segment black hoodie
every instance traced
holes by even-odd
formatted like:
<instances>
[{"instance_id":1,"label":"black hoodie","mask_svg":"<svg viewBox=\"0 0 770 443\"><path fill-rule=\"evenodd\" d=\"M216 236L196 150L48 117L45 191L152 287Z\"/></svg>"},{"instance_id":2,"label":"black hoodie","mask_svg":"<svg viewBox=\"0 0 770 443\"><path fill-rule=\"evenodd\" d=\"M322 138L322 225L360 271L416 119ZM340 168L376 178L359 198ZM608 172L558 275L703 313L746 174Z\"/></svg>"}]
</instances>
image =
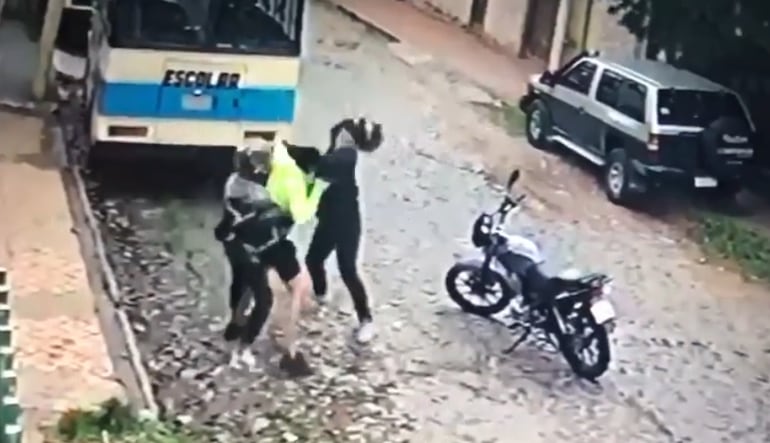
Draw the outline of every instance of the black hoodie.
<instances>
[{"instance_id":1,"label":"black hoodie","mask_svg":"<svg viewBox=\"0 0 770 443\"><path fill-rule=\"evenodd\" d=\"M334 147L322 156L318 149L313 147L301 146L287 144L287 149L289 153L295 160L300 168L307 172L311 172L317 177L329 183L327 188L321 198L317 213L319 220L332 214L339 215L346 215L353 211L358 211L358 187L356 179L356 169L358 157L358 149L354 146Z\"/></svg>"}]
</instances>

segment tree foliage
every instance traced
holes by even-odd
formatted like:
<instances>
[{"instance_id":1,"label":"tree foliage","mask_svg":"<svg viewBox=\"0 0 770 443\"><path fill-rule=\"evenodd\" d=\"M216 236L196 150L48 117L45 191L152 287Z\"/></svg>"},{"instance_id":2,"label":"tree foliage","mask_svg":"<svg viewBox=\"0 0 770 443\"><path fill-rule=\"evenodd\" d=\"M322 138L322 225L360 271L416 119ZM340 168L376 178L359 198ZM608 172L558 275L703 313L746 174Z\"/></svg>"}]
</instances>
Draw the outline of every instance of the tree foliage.
<instances>
[{"instance_id":1,"label":"tree foliage","mask_svg":"<svg viewBox=\"0 0 770 443\"><path fill-rule=\"evenodd\" d=\"M609 12L614 14L622 25L638 38L647 40L647 56L655 58L662 52L667 62L700 74L712 80L730 87L740 93L748 104L760 132L770 145L770 0L609 0ZM770 158L762 161L770 165Z\"/></svg>"},{"instance_id":2,"label":"tree foliage","mask_svg":"<svg viewBox=\"0 0 770 443\"><path fill-rule=\"evenodd\" d=\"M669 59L679 51L681 56L692 60L700 58L712 59L729 55L744 45L763 49L770 54L770 0L610 0L610 12L618 16L620 23L638 38L646 38L658 48L666 51Z\"/></svg>"}]
</instances>

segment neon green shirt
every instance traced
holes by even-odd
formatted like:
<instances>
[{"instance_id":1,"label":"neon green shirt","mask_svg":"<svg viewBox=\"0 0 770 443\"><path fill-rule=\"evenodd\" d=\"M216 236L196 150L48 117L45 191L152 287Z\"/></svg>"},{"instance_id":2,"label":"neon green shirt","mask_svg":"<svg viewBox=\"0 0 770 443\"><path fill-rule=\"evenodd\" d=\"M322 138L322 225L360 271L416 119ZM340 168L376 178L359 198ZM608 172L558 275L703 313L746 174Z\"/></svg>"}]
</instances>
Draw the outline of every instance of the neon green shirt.
<instances>
[{"instance_id":1,"label":"neon green shirt","mask_svg":"<svg viewBox=\"0 0 770 443\"><path fill-rule=\"evenodd\" d=\"M284 210L290 213L295 223L302 224L310 220L316 212L321 196L328 185L324 182L316 179L309 194L304 173L289 154L284 144L280 140L274 145L271 161L271 167L266 186L272 200Z\"/></svg>"}]
</instances>

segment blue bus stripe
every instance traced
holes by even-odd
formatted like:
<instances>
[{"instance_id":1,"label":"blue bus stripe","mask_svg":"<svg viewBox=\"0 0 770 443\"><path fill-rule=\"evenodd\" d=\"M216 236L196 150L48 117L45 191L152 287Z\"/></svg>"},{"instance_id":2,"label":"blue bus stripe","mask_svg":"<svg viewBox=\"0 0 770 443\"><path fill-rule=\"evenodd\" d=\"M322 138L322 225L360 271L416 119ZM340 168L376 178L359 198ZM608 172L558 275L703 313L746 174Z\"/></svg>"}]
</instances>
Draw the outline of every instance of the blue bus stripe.
<instances>
[{"instance_id":1,"label":"blue bus stripe","mask_svg":"<svg viewBox=\"0 0 770 443\"><path fill-rule=\"evenodd\" d=\"M181 105L183 95L192 93L190 89L147 83L126 83L108 82L102 84L99 91L98 110L101 115L116 117L193 119L200 120L278 122L292 122L294 118L296 90L291 88L259 87L232 89L207 89L203 93L212 95L214 104L211 110L201 111L184 110Z\"/></svg>"}]
</instances>

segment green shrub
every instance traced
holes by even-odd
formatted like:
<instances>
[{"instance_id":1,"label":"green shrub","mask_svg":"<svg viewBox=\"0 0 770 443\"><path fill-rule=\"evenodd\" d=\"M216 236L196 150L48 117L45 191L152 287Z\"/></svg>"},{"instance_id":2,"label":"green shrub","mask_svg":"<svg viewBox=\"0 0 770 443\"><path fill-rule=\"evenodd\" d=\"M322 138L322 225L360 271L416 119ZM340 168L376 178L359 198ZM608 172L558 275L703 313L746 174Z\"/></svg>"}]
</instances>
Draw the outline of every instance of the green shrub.
<instances>
[{"instance_id":1,"label":"green shrub","mask_svg":"<svg viewBox=\"0 0 770 443\"><path fill-rule=\"evenodd\" d=\"M106 441L113 443L202 443L206 440L190 431L182 429L177 426L154 420L148 420L142 419L133 414L129 407L124 405L119 400L109 400L95 410L83 410L79 409L67 411L59 420L56 430L57 437L63 442L80 443L102 443Z\"/></svg>"},{"instance_id":2,"label":"green shrub","mask_svg":"<svg viewBox=\"0 0 770 443\"><path fill-rule=\"evenodd\" d=\"M505 103L500 106L496 106L481 104L474 104L477 108L482 110L490 119L493 123L505 129L508 134L512 136L521 136L525 134L526 116L517 106Z\"/></svg>"},{"instance_id":3,"label":"green shrub","mask_svg":"<svg viewBox=\"0 0 770 443\"><path fill-rule=\"evenodd\" d=\"M714 253L724 258L735 261L746 273L770 281L770 231L766 232L745 221L718 214L704 213L699 216L699 239L707 251Z\"/></svg>"},{"instance_id":4,"label":"green shrub","mask_svg":"<svg viewBox=\"0 0 770 443\"><path fill-rule=\"evenodd\" d=\"M522 135L525 133L526 123L526 115L516 106L508 104L505 104L501 111L506 124L505 126L510 135Z\"/></svg>"}]
</instances>

